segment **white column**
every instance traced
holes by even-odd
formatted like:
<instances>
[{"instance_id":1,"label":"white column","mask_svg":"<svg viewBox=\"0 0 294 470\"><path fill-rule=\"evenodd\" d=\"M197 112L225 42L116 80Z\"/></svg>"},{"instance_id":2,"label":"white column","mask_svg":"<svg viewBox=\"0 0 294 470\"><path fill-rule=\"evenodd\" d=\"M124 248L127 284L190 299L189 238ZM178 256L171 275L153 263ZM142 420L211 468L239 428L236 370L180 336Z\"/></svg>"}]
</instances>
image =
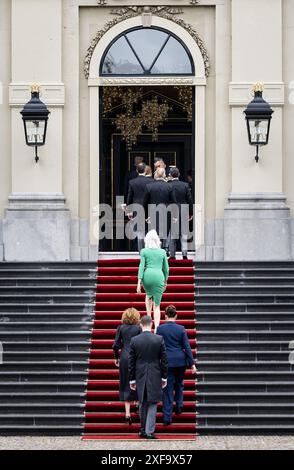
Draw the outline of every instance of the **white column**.
<instances>
[{"instance_id":1,"label":"white column","mask_svg":"<svg viewBox=\"0 0 294 470\"><path fill-rule=\"evenodd\" d=\"M97 257L97 252L96 248L98 244L97 233L97 225L99 219L97 215L99 202L99 163L100 159L99 150L99 125L97 125L97 116L99 116L99 86L89 86L89 92L90 116L89 120L90 126L89 132L90 144L90 217L90 244L92 248L90 255L92 259L95 252Z\"/></svg>"}]
</instances>

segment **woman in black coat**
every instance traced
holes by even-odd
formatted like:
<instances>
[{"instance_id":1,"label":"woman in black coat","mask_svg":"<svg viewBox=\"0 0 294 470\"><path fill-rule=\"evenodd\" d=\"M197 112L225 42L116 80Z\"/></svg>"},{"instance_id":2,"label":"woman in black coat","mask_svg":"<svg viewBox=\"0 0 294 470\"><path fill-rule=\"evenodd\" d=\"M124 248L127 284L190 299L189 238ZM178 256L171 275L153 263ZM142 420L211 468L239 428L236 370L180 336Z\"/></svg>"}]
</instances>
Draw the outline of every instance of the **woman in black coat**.
<instances>
[{"instance_id":1,"label":"woman in black coat","mask_svg":"<svg viewBox=\"0 0 294 470\"><path fill-rule=\"evenodd\" d=\"M131 390L129 384L128 360L129 356L130 344L132 338L140 334L141 330L139 325L140 319L140 314L135 308L129 308L122 314L122 324L118 326L115 339L113 346L115 360L115 364L119 369L119 378L120 382L119 391L120 400L125 402L125 421L130 425L132 424L130 410L131 401L137 401L137 396L136 392Z\"/></svg>"}]
</instances>

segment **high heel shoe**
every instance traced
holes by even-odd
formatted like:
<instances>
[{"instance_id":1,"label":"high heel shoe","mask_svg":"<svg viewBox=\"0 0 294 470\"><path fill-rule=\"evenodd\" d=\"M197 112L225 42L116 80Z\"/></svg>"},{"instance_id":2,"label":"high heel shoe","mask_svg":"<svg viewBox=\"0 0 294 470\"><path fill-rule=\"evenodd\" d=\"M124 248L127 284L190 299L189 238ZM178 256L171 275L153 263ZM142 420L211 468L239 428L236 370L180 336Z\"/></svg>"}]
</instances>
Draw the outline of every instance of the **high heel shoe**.
<instances>
[{"instance_id":1,"label":"high heel shoe","mask_svg":"<svg viewBox=\"0 0 294 470\"><path fill-rule=\"evenodd\" d=\"M129 425L130 427L132 424L132 420L131 416L125 416L125 423Z\"/></svg>"}]
</instances>

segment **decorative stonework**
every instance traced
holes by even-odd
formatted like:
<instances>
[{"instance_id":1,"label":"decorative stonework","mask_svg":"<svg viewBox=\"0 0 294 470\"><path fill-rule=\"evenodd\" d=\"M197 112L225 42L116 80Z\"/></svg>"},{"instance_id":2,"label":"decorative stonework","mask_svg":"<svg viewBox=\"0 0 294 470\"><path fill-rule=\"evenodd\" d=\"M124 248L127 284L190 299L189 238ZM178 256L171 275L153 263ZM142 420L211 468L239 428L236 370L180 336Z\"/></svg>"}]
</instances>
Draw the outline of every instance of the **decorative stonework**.
<instances>
[{"instance_id":1,"label":"decorative stonework","mask_svg":"<svg viewBox=\"0 0 294 470\"><path fill-rule=\"evenodd\" d=\"M125 85L125 86L132 85L141 86L148 85L152 86L153 85L193 85L193 78L187 78L175 77L171 78L157 77L151 78L147 77L137 78L139 77L123 78L119 77L117 78L101 78L100 82L101 86L105 86L114 85L112 86Z\"/></svg>"},{"instance_id":2,"label":"decorative stonework","mask_svg":"<svg viewBox=\"0 0 294 470\"><path fill-rule=\"evenodd\" d=\"M97 4L100 6L104 6L107 5L107 0L97 0ZM199 0L190 0L190 4L195 5L197 5L199 2Z\"/></svg>"},{"instance_id":3,"label":"decorative stonework","mask_svg":"<svg viewBox=\"0 0 294 470\"><path fill-rule=\"evenodd\" d=\"M130 6L128 7L119 8L111 10L111 14L116 15L117 17L106 23L102 29L98 31L96 35L92 40L84 60L84 70L85 78L89 78L89 74L91 59L94 51L99 41L104 35L107 32L115 25L128 19L141 15L149 13L172 21L186 30L192 37L200 49L203 58L206 78L209 75L210 65L208 53L205 44L193 27L182 19L176 16L183 13L182 8L163 6L152 6L148 7L138 6ZM149 79L147 83L151 83Z\"/></svg>"}]
</instances>

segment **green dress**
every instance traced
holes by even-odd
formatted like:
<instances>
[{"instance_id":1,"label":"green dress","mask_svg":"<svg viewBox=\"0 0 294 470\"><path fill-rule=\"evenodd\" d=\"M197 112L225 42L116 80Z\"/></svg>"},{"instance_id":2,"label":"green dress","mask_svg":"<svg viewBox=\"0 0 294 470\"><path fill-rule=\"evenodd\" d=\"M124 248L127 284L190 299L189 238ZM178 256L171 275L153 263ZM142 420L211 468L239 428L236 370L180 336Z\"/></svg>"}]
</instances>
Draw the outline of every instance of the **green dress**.
<instances>
[{"instance_id":1,"label":"green dress","mask_svg":"<svg viewBox=\"0 0 294 470\"><path fill-rule=\"evenodd\" d=\"M142 280L143 286L145 291L148 298L153 298L155 305L159 306L160 304L165 285L168 278L169 272L169 267L167 258L165 250L158 248L153 249L149 248L143 248L140 253L141 259L139 267L138 279Z\"/></svg>"}]
</instances>

